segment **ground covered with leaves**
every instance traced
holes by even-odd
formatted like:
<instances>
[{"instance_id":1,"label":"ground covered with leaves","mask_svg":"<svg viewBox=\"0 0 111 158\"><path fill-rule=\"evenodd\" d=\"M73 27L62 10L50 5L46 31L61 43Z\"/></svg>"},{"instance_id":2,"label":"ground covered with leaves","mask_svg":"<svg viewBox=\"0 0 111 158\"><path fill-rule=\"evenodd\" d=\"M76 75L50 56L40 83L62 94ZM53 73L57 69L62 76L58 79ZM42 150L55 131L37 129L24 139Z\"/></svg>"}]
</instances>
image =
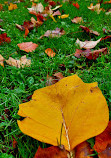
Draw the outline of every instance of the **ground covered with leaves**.
<instances>
[{"instance_id":1,"label":"ground covered with leaves","mask_svg":"<svg viewBox=\"0 0 111 158\"><path fill-rule=\"evenodd\" d=\"M100 6L93 7L99 2L97 1L65 1L53 1L43 0L32 3L30 0L13 1L7 1L1 0L0 3L0 114L0 147L1 157L31 158L34 157L36 151L39 146L43 148L49 146L30 137L23 134L20 130L17 124L17 119L22 119L17 114L19 108L19 104L24 103L30 100L34 91L55 83L62 78L76 74L86 83L98 82L98 86L101 90L107 101L109 109L109 115L111 120L111 104L110 106L111 98L111 63L110 65L111 57L111 9L111 2L109 3L104 0ZM40 6L34 10L34 7L41 2ZM94 138L90 142L94 142ZM93 6L90 4L93 3Z\"/></svg>"}]
</instances>

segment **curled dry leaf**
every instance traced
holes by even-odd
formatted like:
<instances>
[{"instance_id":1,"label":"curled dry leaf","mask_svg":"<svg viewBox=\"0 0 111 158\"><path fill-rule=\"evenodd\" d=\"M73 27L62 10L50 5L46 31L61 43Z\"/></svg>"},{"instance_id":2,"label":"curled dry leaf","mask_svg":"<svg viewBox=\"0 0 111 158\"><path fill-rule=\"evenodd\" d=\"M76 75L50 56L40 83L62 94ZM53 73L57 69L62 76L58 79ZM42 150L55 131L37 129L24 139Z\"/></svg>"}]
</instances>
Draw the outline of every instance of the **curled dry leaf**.
<instances>
[{"instance_id":1,"label":"curled dry leaf","mask_svg":"<svg viewBox=\"0 0 111 158\"><path fill-rule=\"evenodd\" d=\"M6 59L6 63L11 66L14 66L18 68L22 67L23 69L26 65L27 66L29 67L31 64L31 60L26 58L26 55L25 55L21 57L20 60L12 59L14 58L10 57L9 58L7 61Z\"/></svg>"},{"instance_id":2,"label":"curled dry leaf","mask_svg":"<svg viewBox=\"0 0 111 158\"><path fill-rule=\"evenodd\" d=\"M60 36L65 34L65 31L63 29L57 28L54 30L47 30L44 35L39 38L43 38L44 36L47 37L60 37Z\"/></svg>"},{"instance_id":3,"label":"curled dry leaf","mask_svg":"<svg viewBox=\"0 0 111 158\"><path fill-rule=\"evenodd\" d=\"M93 11L96 11L98 15L99 13L100 15L100 12L104 9L100 8L100 3L97 3L94 7L92 2L88 8L89 9Z\"/></svg>"},{"instance_id":4,"label":"curled dry leaf","mask_svg":"<svg viewBox=\"0 0 111 158\"><path fill-rule=\"evenodd\" d=\"M6 42L6 43L10 43L11 41L10 37L7 37L7 34L5 33L1 34L0 35L0 45Z\"/></svg>"},{"instance_id":5,"label":"curled dry leaf","mask_svg":"<svg viewBox=\"0 0 111 158\"><path fill-rule=\"evenodd\" d=\"M109 143L110 145L111 143L111 121L109 121L107 128L100 134L99 135L95 137L95 143L94 148L98 153L104 151Z\"/></svg>"},{"instance_id":6,"label":"curled dry leaf","mask_svg":"<svg viewBox=\"0 0 111 158\"><path fill-rule=\"evenodd\" d=\"M38 46L39 45L32 42L22 42L24 43L20 43L16 45L22 50L28 53L29 52L31 52L35 50Z\"/></svg>"},{"instance_id":7,"label":"curled dry leaf","mask_svg":"<svg viewBox=\"0 0 111 158\"><path fill-rule=\"evenodd\" d=\"M76 146L87 139L99 134L104 131L107 126L109 119L109 112L108 108L107 103L102 93L98 87L96 82L92 83L85 83L76 75L66 77L62 79L58 82L52 85L36 90L32 96L32 100L26 103L20 104L18 114L19 115L25 118L22 121L18 120L18 124L21 131L26 134L40 141L57 146L58 146L58 142L59 143L64 146L66 150L71 151Z\"/></svg>"},{"instance_id":8,"label":"curled dry leaf","mask_svg":"<svg viewBox=\"0 0 111 158\"><path fill-rule=\"evenodd\" d=\"M83 21L82 17L76 17L71 20L73 23L83 23Z\"/></svg>"},{"instance_id":9,"label":"curled dry leaf","mask_svg":"<svg viewBox=\"0 0 111 158\"><path fill-rule=\"evenodd\" d=\"M96 31L91 30L87 27L82 25L80 25L80 28L87 32L87 33L91 33L98 36L101 35Z\"/></svg>"},{"instance_id":10,"label":"curled dry leaf","mask_svg":"<svg viewBox=\"0 0 111 158\"><path fill-rule=\"evenodd\" d=\"M4 60L5 60L1 54L0 55L0 65L4 67Z\"/></svg>"},{"instance_id":11,"label":"curled dry leaf","mask_svg":"<svg viewBox=\"0 0 111 158\"><path fill-rule=\"evenodd\" d=\"M37 3L39 4L34 5L34 2L31 8L27 8L30 12L34 11L38 13L38 12L42 13L44 11L44 7L43 7L42 3Z\"/></svg>"},{"instance_id":12,"label":"curled dry leaf","mask_svg":"<svg viewBox=\"0 0 111 158\"><path fill-rule=\"evenodd\" d=\"M72 5L76 7L78 10L79 8L80 7L78 3L77 2L72 4Z\"/></svg>"},{"instance_id":13,"label":"curled dry leaf","mask_svg":"<svg viewBox=\"0 0 111 158\"><path fill-rule=\"evenodd\" d=\"M84 50L76 49L75 55L74 56L78 58L82 57L81 56L85 57L90 60L93 60L91 59L96 60L96 58L98 58L101 54L102 52L104 55L107 54L107 48L103 48L101 49L92 51L89 49Z\"/></svg>"},{"instance_id":14,"label":"curled dry leaf","mask_svg":"<svg viewBox=\"0 0 111 158\"><path fill-rule=\"evenodd\" d=\"M47 48L45 51L46 54L51 57L54 57L56 53L50 48Z\"/></svg>"},{"instance_id":15,"label":"curled dry leaf","mask_svg":"<svg viewBox=\"0 0 111 158\"><path fill-rule=\"evenodd\" d=\"M81 47L79 48L89 49L93 48L100 42L102 38L101 38L96 41L86 41L84 42L80 41L77 37L76 43Z\"/></svg>"},{"instance_id":16,"label":"curled dry leaf","mask_svg":"<svg viewBox=\"0 0 111 158\"><path fill-rule=\"evenodd\" d=\"M12 3L10 3L9 7L8 5L8 10L12 10L17 9L17 5Z\"/></svg>"},{"instance_id":17,"label":"curled dry leaf","mask_svg":"<svg viewBox=\"0 0 111 158\"><path fill-rule=\"evenodd\" d=\"M58 10L56 11L52 14L52 16L61 15L60 11Z\"/></svg>"},{"instance_id":18,"label":"curled dry leaf","mask_svg":"<svg viewBox=\"0 0 111 158\"><path fill-rule=\"evenodd\" d=\"M89 143L85 141L85 142L80 143L80 144L75 147L75 158L92 158L92 156L87 156L93 154L92 148L91 148Z\"/></svg>"},{"instance_id":19,"label":"curled dry leaf","mask_svg":"<svg viewBox=\"0 0 111 158\"><path fill-rule=\"evenodd\" d=\"M46 148L42 149L39 145L39 147L34 157L35 158L67 158L67 156L68 152L64 150L62 150L58 147L57 146L53 146Z\"/></svg>"}]
</instances>

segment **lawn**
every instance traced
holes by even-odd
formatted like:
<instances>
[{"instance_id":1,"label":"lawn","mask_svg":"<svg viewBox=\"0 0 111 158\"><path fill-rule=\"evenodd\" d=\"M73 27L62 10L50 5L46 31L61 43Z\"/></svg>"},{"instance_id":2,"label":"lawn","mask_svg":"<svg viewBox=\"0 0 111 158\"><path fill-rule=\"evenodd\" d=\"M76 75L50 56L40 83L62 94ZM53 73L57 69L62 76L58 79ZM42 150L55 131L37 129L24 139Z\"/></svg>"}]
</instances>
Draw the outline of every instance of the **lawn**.
<instances>
[{"instance_id":1,"label":"lawn","mask_svg":"<svg viewBox=\"0 0 111 158\"><path fill-rule=\"evenodd\" d=\"M68 2L63 3L63 6L59 9L62 14L69 14L69 17L64 19L60 19L56 17L57 22L54 22L51 17L47 17L47 21L44 21L43 25L30 31L26 38L24 36L25 32L20 30L16 28L16 24L23 25L24 21L28 21L33 17L36 19L35 15L30 14L27 8L31 8L32 4L29 0L25 0L21 3L17 3L18 8L10 11L8 9L8 4L4 4L5 0L1 0L0 2L3 6L3 10L0 11L0 17L3 21L0 24L5 31L4 32L0 31L0 34L7 33L7 36L11 38L11 42L0 45L0 53L4 58L8 60L9 56L15 59L19 59L21 56L26 55L28 59L31 59L31 67L17 68L15 66L11 66L4 62L4 67L0 65L0 131L0 147L1 157L12 158L32 158L34 155L39 145L43 148L49 146L30 137L23 134L20 130L17 124L17 119L21 118L17 114L19 108L19 104L30 100L32 95L34 91L40 88L46 87L47 75L51 76L57 72L61 72L65 77L77 74L84 82L89 83L94 82L98 82L98 86L101 90L107 101L109 107L110 115L110 120L111 118L111 76L111 63L110 65L111 57L111 42L110 44L111 38L104 40L97 44L94 50L107 47L108 51L106 55L102 54L95 60L89 60L84 57L78 58L74 57L75 50L80 47L75 43L78 37L80 41L91 40L95 41L102 37L106 36L111 35L107 30L111 31L111 14L107 15L104 13L111 8L111 4L101 4L101 8L103 7L106 11L101 11L99 15L94 11L89 10L87 7L90 6L91 2L95 5L97 4L97 1L91 1L86 0L76 1L81 7L78 9ZM83 31L79 28L80 24L71 23L71 19L77 16L82 17L84 22L82 25L86 26L95 31L99 32L100 36L90 35ZM17 44L24 42L31 42L35 43L39 45L35 51L27 53L23 51L18 48ZM39 38L48 30L53 30L57 28L57 27L65 30L65 34L60 37L50 38L52 37L47 37ZM45 52L46 48L50 48L57 54L53 57L49 57ZM45 7L48 4L42 0L38 2L41 2ZM17 142L17 146L13 147L14 140L18 141ZM103 28L107 31L104 34ZM60 4L63 2L59 0ZM62 69L62 65L64 65Z\"/></svg>"}]
</instances>

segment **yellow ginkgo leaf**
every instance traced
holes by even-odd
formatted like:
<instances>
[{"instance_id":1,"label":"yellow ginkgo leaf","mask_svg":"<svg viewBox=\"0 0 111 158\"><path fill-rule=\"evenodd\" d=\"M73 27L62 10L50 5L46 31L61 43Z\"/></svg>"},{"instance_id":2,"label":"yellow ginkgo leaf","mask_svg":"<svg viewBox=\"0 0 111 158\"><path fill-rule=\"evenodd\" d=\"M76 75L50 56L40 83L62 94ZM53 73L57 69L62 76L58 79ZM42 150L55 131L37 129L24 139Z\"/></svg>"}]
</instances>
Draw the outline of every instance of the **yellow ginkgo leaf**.
<instances>
[{"instance_id":1,"label":"yellow ginkgo leaf","mask_svg":"<svg viewBox=\"0 0 111 158\"><path fill-rule=\"evenodd\" d=\"M66 150L71 151L74 147L87 139L99 134L104 131L107 126L109 119L109 113L107 103L101 91L97 86L97 82L91 83L85 83L76 75L71 76L63 78L58 82L56 84L39 89L35 91L32 97L32 100L26 103L24 103L19 106L19 110L18 114L23 117L26 117L22 121L18 120L18 125L22 132L40 141L48 143L57 146L58 144L57 142L61 143L65 148Z\"/></svg>"},{"instance_id":2,"label":"yellow ginkgo leaf","mask_svg":"<svg viewBox=\"0 0 111 158\"><path fill-rule=\"evenodd\" d=\"M69 14L66 14L58 16L60 20L60 17L62 19L70 17L69 16Z\"/></svg>"}]
</instances>

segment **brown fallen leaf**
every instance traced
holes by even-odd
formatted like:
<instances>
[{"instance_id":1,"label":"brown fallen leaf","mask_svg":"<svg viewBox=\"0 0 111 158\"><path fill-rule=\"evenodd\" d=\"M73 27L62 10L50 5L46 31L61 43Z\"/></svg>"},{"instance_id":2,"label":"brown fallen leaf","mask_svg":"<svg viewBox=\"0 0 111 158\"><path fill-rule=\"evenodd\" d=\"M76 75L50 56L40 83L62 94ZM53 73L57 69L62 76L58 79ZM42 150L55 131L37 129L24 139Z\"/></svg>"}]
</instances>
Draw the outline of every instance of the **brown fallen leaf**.
<instances>
[{"instance_id":1,"label":"brown fallen leaf","mask_svg":"<svg viewBox=\"0 0 111 158\"><path fill-rule=\"evenodd\" d=\"M81 47L79 48L89 49L93 48L100 42L102 38L101 38L96 41L83 41L85 42L80 41L77 37L76 43Z\"/></svg>"},{"instance_id":2,"label":"brown fallen leaf","mask_svg":"<svg viewBox=\"0 0 111 158\"><path fill-rule=\"evenodd\" d=\"M87 27L82 25L80 25L80 29L81 28L88 33L91 33L98 36L101 35L96 31L91 30Z\"/></svg>"},{"instance_id":3,"label":"brown fallen leaf","mask_svg":"<svg viewBox=\"0 0 111 158\"><path fill-rule=\"evenodd\" d=\"M88 8L89 9L93 11L96 11L98 15L99 13L100 15L100 12L104 9L100 8L100 3L97 3L94 7L92 2Z\"/></svg>"},{"instance_id":4,"label":"brown fallen leaf","mask_svg":"<svg viewBox=\"0 0 111 158\"><path fill-rule=\"evenodd\" d=\"M92 148L91 148L89 143L85 141L85 142L80 143L80 144L75 147L75 158L92 158L92 156L87 156L93 154Z\"/></svg>"},{"instance_id":5,"label":"brown fallen leaf","mask_svg":"<svg viewBox=\"0 0 111 158\"><path fill-rule=\"evenodd\" d=\"M26 65L27 66L29 67L31 64L31 60L26 58L26 55L25 55L21 57L20 60L12 59L14 58L10 57L9 58L7 61L6 59L6 63L11 66L14 66L18 68L22 67L23 69Z\"/></svg>"},{"instance_id":6,"label":"brown fallen leaf","mask_svg":"<svg viewBox=\"0 0 111 158\"><path fill-rule=\"evenodd\" d=\"M38 46L39 45L32 42L22 42L24 43L20 43L16 45L22 50L28 53L29 52L31 52L35 50Z\"/></svg>"},{"instance_id":7,"label":"brown fallen leaf","mask_svg":"<svg viewBox=\"0 0 111 158\"><path fill-rule=\"evenodd\" d=\"M111 143L107 145L106 149L99 153L98 152L98 157L101 158L111 158Z\"/></svg>"},{"instance_id":8,"label":"brown fallen leaf","mask_svg":"<svg viewBox=\"0 0 111 158\"><path fill-rule=\"evenodd\" d=\"M68 152L64 150L62 150L58 147L57 146L53 146L46 148L42 149L39 145L39 147L34 157L35 158L69 158L67 156Z\"/></svg>"},{"instance_id":9,"label":"brown fallen leaf","mask_svg":"<svg viewBox=\"0 0 111 158\"><path fill-rule=\"evenodd\" d=\"M84 50L78 49L76 49L76 51L74 55L75 57L80 58L81 56L85 57L90 60L96 60L101 54L101 53L105 55L106 53L107 55L107 48L103 48L101 49L92 51L89 49Z\"/></svg>"},{"instance_id":10,"label":"brown fallen leaf","mask_svg":"<svg viewBox=\"0 0 111 158\"><path fill-rule=\"evenodd\" d=\"M100 134L99 135L95 137L95 143L94 148L98 153L104 151L109 143L110 145L111 143L111 121L109 121L107 128Z\"/></svg>"},{"instance_id":11,"label":"brown fallen leaf","mask_svg":"<svg viewBox=\"0 0 111 158\"><path fill-rule=\"evenodd\" d=\"M98 87L96 82L92 83L85 83L76 75L72 75L74 76L65 77L58 82L52 85L36 90L33 95L31 101L19 105L19 110L18 115L19 115L25 118L21 121L19 120L17 121L19 127L22 132L40 141L56 146L59 144L64 145L65 149L71 152L74 148L76 146L87 139L99 134L104 131L107 126L109 119L109 112L108 108L107 103L102 93Z\"/></svg>"},{"instance_id":12,"label":"brown fallen leaf","mask_svg":"<svg viewBox=\"0 0 111 158\"><path fill-rule=\"evenodd\" d=\"M54 7L56 6L56 2L54 1L50 1L48 2L50 6L51 5L53 7Z\"/></svg>"},{"instance_id":13,"label":"brown fallen leaf","mask_svg":"<svg viewBox=\"0 0 111 158\"><path fill-rule=\"evenodd\" d=\"M63 74L61 72L57 72L59 73L56 73L51 76L47 75L47 80L46 84L47 86L52 85L56 83L62 79L63 78L64 78Z\"/></svg>"},{"instance_id":14,"label":"brown fallen leaf","mask_svg":"<svg viewBox=\"0 0 111 158\"><path fill-rule=\"evenodd\" d=\"M46 54L50 57L54 57L56 53L50 48L47 48L45 51Z\"/></svg>"},{"instance_id":15,"label":"brown fallen leaf","mask_svg":"<svg viewBox=\"0 0 111 158\"><path fill-rule=\"evenodd\" d=\"M76 17L71 20L73 23L83 23L83 21L82 17Z\"/></svg>"},{"instance_id":16,"label":"brown fallen leaf","mask_svg":"<svg viewBox=\"0 0 111 158\"><path fill-rule=\"evenodd\" d=\"M5 60L3 56L0 54L0 65L4 67L4 60Z\"/></svg>"},{"instance_id":17,"label":"brown fallen leaf","mask_svg":"<svg viewBox=\"0 0 111 158\"><path fill-rule=\"evenodd\" d=\"M17 5L12 3L11 2L9 6L8 7L9 12L11 10L17 9Z\"/></svg>"},{"instance_id":18,"label":"brown fallen leaf","mask_svg":"<svg viewBox=\"0 0 111 158\"><path fill-rule=\"evenodd\" d=\"M47 30L44 35L39 38L48 37L53 37L51 38L56 37L60 37L65 34L65 31L63 29L57 28L54 30Z\"/></svg>"}]
</instances>

